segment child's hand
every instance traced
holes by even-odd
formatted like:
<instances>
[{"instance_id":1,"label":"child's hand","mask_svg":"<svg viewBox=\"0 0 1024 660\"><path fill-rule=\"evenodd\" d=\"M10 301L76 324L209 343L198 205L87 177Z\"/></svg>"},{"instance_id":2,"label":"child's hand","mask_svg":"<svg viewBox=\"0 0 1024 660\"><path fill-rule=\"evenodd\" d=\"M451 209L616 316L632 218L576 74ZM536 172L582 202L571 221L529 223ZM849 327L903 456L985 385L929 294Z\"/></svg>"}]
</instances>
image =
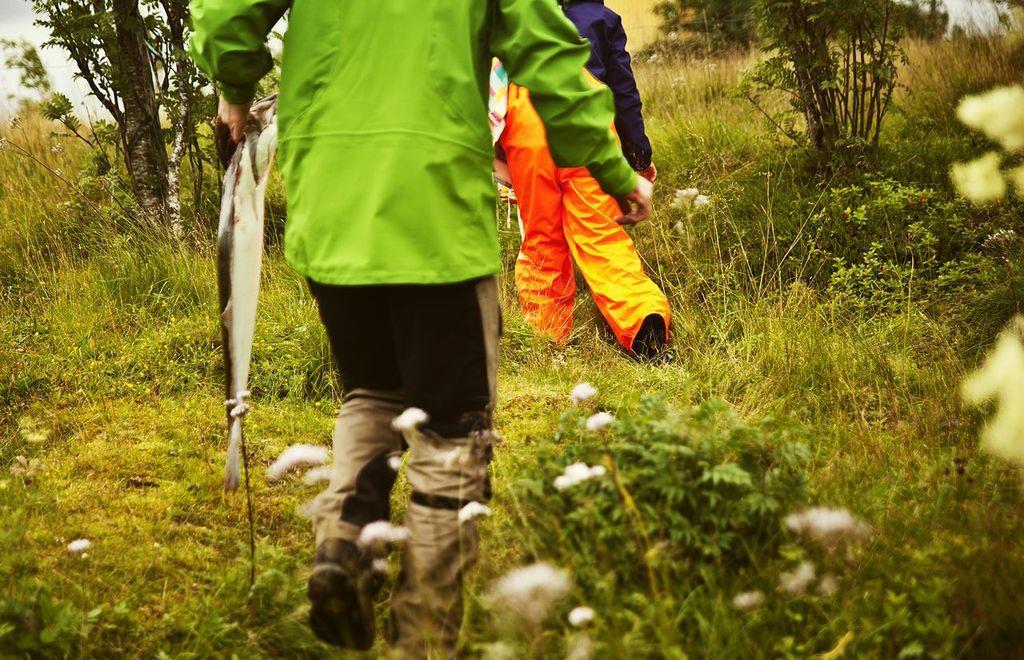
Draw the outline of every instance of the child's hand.
<instances>
[{"instance_id":1,"label":"child's hand","mask_svg":"<svg viewBox=\"0 0 1024 660\"><path fill-rule=\"evenodd\" d=\"M230 104L222 98L219 100L218 113L215 122L215 142L222 165L226 167L235 149L244 137L245 127L250 108L249 104Z\"/></svg>"},{"instance_id":2,"label":"child's hand","mask_svg":"<svg viewBox=\"0 0 1024 660\"><path fill-rule=\"evenodd\" d=\"M651 212L651 201L653 190L653 184L645 178L638 176L636 188L622 200L626 204L620 204L627 213L615 221L621 225L634 225L648 218Z\"/></svg>"},{"instance_id":3,"label":"child's hand","mask_svg":"<svg viewBox=\"0 0 1024 660\"><path fill-rule=\"evenodd\" d=\"M653 161L648 167L643 170L639 172L641 176L650 182L653 183L657 180L657 169Z\"/></svg>"}]
</instances>

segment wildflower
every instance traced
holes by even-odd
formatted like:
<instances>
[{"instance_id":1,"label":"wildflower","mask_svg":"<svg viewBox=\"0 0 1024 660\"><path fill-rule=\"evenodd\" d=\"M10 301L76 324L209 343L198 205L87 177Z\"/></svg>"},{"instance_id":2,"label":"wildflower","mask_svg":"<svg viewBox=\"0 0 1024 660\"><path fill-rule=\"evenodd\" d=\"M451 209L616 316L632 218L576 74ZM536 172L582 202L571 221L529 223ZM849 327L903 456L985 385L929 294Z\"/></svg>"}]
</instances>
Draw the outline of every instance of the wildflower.
<instances>
[{"instance_id":1,"label":"wildflower","mask_svg":"<svg viewBox=\"0 0 1024 660\"><path fill-rule=\"evenodd\" d=\"M268 469L268 480L276 481L295 469L307 465L318 465L328 462L328 451L326 447L306 444L296 444L285 449Z\"/></svg>"},{"instance_id":2,"label":"wildflower","mask_svg":"<svg viewBox=\"0 0 1024 660\"><path fill-rule=\"evenodd\" d=\"M963 383L962 396L967 403L977 406L994 399L998 402L995 414L984 426L981 436L982 444L985 449L1006 459L1024 465L1024 345L1020 339L1024 330L1024 317L1017 316L1008 328L1002 333L980 368Z\"/></svg>"},{"instance_id":3,"label":"wildflower","mask_svg":"<svg viewBox=\"0 0 1024 660\"><path fill-rule=\"evenodd\" d=\"M597 389L588 382L581 382L573 388L570 396L573 403L578 405L594 397L597 393Z\"/></svg>"},{"instance_id":4,"label":"wildflower","mask_svg":"<svg viewBox=\"0 0 1024 660\"><path fill-rule=\"evenodd\" d=\"M91 541L84 538L80 538L72 541L67 545L67 550L74 554L79 554L84 556L85 551L91 547Z\"/></svg>"},{"instance_id":5,"label":"wildflower","mask_svg":"<svg viewBox=\"0 0 1024 660\"><path fill-rule=\"evenodd\" d=\"M458 515L459 524L471 521L477 518L490 516L492 512L489 507L479 502L471 501L460 509Z\"/></svg>"},{"instance_id":6,"label":"wildflower","mask_svg":"<svg viewBox=\"0 0 1024 660\"><path fill-rule=\"evenodd\" d=\"M402 464L402 460L401 456L396 455L388 456L387 462L388 466L392 471L397 472L401 469Z\"/></svg>"},{"instance_id":7,"label":"wildflower","mask_svg":"<svg viewBox=\"0 0 1024 660\"><path fill-rule=\"evenodd\" d=\"M1006 249L1016 241L1018 237L1017 233L1012 229L1000 229L986 237L983 243L983 247L991 249L1000 250Z\"/></svg>"},{"instance_id":8,"label":"wildflower","mask_svg":"<svg viewBox=\"0 0 1024 660\"><path fill-rule=\"evenodd\" d=\"M381 520L365 525L360 532L357 543L360 547L380 549L392 544L397 544L407 542L410 536L409 530L404 527L396 526L385 520Z\"/></svg>"},{"instance_id":9,"label":"wildflower","mask_svg":"<svg viewBox=\"0 0 1024 660\"><path fill-rule=\"evenodd\" d=\"M51 152L55 154L59 154L63 152L63 147L62 145L58 143L51 147Z\"/></svg>"},{"instance_id":10,"label":"wildflower","mask_svg":"<svg viewBox=\"0 0 1024 660\"><path fill-rule=\"evenodd\" d=\"M816 589L819 594L826 597L832 596L838 590L838 582L834 575L830 573L823 576L819 582L817 589Z\"/></svg>"},{"instance_id":11,"label":"wildflower","mask_svg":"<svg viewBox=\"0 0 1024 660\"><path fill-rule=\"evenodd\" d=\"M24 456L18 454L14 459L10 467L10 471L13 475L22 477L25 482L31 482L42 468L41 463L36 459L28 459Z\"/></svg>"},{"instance_id":12,"label":"wildflower","mask_svg":"<svg viewBox=\"0 0 1024 660\"><path fill-rule=\"evenodd\" d=\"M308 485L314 485L320 482L329 481L331 474L331 468L327 466L319 466L307 471L303 477L303 482Z\"/></svg>"},{"instance_id":13,"label":"wildflower","mask_svg":"<svg viewBox=\"0 0 1024 660\"><path fill-rule=\"evenodd\" d=\"M814 507L785 517L785 525L790 531L807 536L813 540L828 548L833 547L846 540L857 541L865 539L870 533L869 528L863 523L855 518L845 509L834 509L826 507Z\"/></svg>"},{"instance_id":14,"label":"wildflower","mask_svg":"<svg viewBox=\"0 0 1024 660\"><path fill-rule=\"evenodd\" d=\"M592 608L584 606L579 606L570 611L568 618L569 623L574 627L581 627L592 622L595 616L595 612Z\"/></svg>"},{"instance_id":15,"label":"wildflower","mask_svg":"<svg viewBox=\"0 0 1024 660\"><path fill-rule=\"evenodd\" d=\"M607 412L600 412L590 416L586 422L586 429L589 431L602 431L614 422L615 420L614 416Z\"/></svg>"},{"instance_id":16,"label":"wildflower","mask_svg":"<svg viewBox=\"0 0 1024 660\"><path fill-rule=\"evenodd\" d=\"M1005 150L1012 152L1024 148L1024 87L1016 85L997 88L983 94L964 98L957 109L957 116L966 126L980 131L1003 146Z\"/></svg>"},{"instance_id":17,"label":"wildflower","mask_svg":"<svg viewBox=\"0 0 1024 660\"><path fill-rule=\"evenodd\" d=\"M553 605L567 595L570 588L570 578L568 572L542 562L512 570L497 581L490 593L492 608L499 611L503 618L507 617L532 627L538 626L547 618Z\"/></svg>"},{"instance_id":18,"label":"wildflower","mask_svg":"<svg viewBox=\"0 0 1024 660\"><path fill-rule=\"evenodd\" d=\"M710 198L705 195L701 194L696 196L693 200L692 204L694 209L697 210L704 208L710 205Z\"/></svg>"},{"instance_id":19,"label":"wildflower","mask_svg":"<svg viewBox=\"0 0 1024 660\"><path fill-rule=\"evenodd\" d=\"M816 573L814 565L808 561L804 561L792 572L783 573L779 579L779 589L792 595L799 595L804 594L816 577Z\"/></svg>"},{"instance_id":20,"label":"wildflower","mask_svg":"<svg viewBox=\"0 0 1024 660\"><path fill-rule=\"evenodd\" d=\"M674 208L678 208L687 209L691 207L695 198L699 195L698 189L694 188L676 190L673 201L671 205Z\"/></svg>"},{"instance_id":21,"label":"wildflower","mask_svg":"<svg viewBox=\"0 0 1024 660\"><path fill-rule=\"evenodd\" d=\"M566 467L562 475L558 476L553 483L556 490L562 491L594 478L603 477L606 473L606 468L600 465L590 466L582 462L577 462Z\"/></svg>"},{"instance_id":22,"label":"wildflower","mask_svg":"<svg viewBox=\"0 0 1024 660\"><path fill-rule=\"evenodd\" d=\"M1001 156L994 151L967 163L954 163L951 170L951 177L958 192L972 202L980 205L999 201L1005 197L1007 190L1007 184L1000 170Z\"/></svg>"},{"instance_id":23,"label":"wildflower","mask_svg":"<svg viewBox=\"0 0 1024 660\"><path fill-rule=\"evenodd\" d=\"M763 604L765 597L763 592L756 590L754 591L743 592L734 596L732 603L735 609L741 611L749 611L758 608Z\"/></svg>"},{"instance_id":24,"label":"wildflower","mask_svg":"<svg viewBox=\"0 0 1024 660\"><path fill-rule=\"evenodd\" d=\"M427 422L430 419L426 412L419 408L411 407L405 410L397 417L392 422L392 428L397 431L403 432L410 432L414 431Z\"/></svg>"}]
</instances>

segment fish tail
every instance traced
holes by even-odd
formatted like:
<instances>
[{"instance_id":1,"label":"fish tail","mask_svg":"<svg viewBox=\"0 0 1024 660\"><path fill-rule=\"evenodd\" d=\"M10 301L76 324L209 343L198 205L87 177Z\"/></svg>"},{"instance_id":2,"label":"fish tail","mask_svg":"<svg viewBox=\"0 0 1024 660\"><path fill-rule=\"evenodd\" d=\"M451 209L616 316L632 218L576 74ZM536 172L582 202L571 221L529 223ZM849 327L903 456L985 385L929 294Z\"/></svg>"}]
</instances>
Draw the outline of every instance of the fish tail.
<instances>
[{"instance_id":1,"label":"fish tail","mask_svg":"<svg viewBox=\"0 0 1024 660\"><path fill-rule=\"evenodd\" d=\"M240 418L234 418L231 423L227 456L225 482L225 491L230 492L236 491L240 483L239 454L242 431Z\"/></svg>"}]
</instances>

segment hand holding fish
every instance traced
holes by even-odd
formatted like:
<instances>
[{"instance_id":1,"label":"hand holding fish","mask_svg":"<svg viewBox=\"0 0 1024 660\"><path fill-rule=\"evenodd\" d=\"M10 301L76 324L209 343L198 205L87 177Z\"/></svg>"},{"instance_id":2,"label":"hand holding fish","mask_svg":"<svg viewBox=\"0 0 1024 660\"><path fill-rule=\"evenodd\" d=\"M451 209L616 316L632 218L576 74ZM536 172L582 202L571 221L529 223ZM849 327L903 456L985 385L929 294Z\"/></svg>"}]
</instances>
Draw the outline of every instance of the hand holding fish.
<instances>
[{"instance_id":1,"label":"hand holding fish","mask_svg":"<svg viewBox=\"0 0 1024 660\"><path fill-rule=\"evenodd\" d=\"M245 136L245 131L250 112L250 104L232 104L220 98L218 104L218 114L215 121L215 143L219 159L223 167L227 167L233 153Z\"/></svg>"}]
</instances>

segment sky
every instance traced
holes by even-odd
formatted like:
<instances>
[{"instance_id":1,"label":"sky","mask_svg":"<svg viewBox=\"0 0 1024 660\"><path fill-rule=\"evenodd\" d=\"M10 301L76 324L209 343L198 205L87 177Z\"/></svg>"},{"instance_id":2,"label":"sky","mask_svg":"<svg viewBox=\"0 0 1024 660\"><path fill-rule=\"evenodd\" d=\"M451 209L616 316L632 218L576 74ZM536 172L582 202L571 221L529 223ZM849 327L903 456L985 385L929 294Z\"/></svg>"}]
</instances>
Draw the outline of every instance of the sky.
<instances>
[{"instance_id":1,"label":"sky","mask_svg":"<svg viewBox=\"0 0 1024 660\"><path fill-rule=\"evenodd\" d=\"M52 48L40 48L39 53L50 75L55 89L68 95L76 106L87 107L94 113L99 112L98 103L88 97L87 88L82 82L74 80L75 68L63 50ZM33 25L35 18L30 2L26 0L0 0L0 39L26 39L39 47L47 38L46 30ZM972 25L983 27L994 25L995 15L991 0L944 0L955 24ZM9 97L18 95L18 75L0 61L0 115L12 111L15 102Z\"/></svg>"}]
</instances>

